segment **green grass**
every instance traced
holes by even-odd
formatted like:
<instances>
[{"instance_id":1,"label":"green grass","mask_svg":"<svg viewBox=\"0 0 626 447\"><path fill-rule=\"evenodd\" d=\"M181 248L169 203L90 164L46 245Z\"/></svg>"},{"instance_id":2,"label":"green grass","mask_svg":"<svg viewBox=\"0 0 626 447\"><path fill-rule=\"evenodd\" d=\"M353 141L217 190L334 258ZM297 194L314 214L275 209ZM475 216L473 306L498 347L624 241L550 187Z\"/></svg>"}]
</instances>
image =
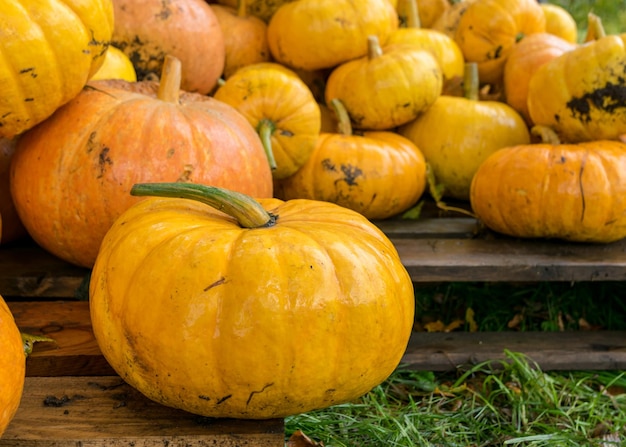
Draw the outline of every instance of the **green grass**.
<instances>
[{"instance_id":1,"label":"green grass","mask_svg":"<svg viewBox=\"0 0 626 447\"><path fill-rule=\"evenodd\" d=\"M441 374L419 371L398 369L388 380L357 401L287 418L285 422L287 438L296 430L301 430L316 442L327 447L347 447L380 446L392 447L443 446L483 447L490 446L619 446L626 442L626 372L575 372L552 374L543 372L521 354L507 352L506 360L499 363L496 371L493 364L484 363L459 376L453 373Z\"/></svg>"},{"instance_id":2,"label":"green grass","mask_svg":"<svg viewBox=\"0 0 626 447\"><path fill-rule=\"evenodd\" d=\"M575 19L581 31L579 36L584 36L587 26L587 13L592 12L602 19L607 34L616 34L626 32L626 0L550 0L546 2L554 4L564 7Z\"/></svg>"}]
</instances>

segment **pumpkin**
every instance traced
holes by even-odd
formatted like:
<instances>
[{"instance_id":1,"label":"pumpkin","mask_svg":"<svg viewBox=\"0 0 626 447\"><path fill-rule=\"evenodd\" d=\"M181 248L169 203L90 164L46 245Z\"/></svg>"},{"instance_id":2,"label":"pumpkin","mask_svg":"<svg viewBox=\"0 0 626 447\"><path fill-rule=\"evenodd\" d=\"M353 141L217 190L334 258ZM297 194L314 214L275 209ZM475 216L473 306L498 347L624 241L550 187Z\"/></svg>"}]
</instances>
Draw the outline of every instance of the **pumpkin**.
<instances>
[{"instance_id":1,"label":"pumpkin","mask_svg":"<svg viewBox=\"0 0 626 447\"><path fill-rule=\"evenodd\" d=\"M551 3L539 3L542 9L546 18L546 32L557 36L570 43L577 43L578 39L578 26L572 15L563 7L559 5Z\"/></svg>"},{"instance_id":2,"label":"pumpkin","mask_svg":"<svg viewBox=\"0 0 626 447\"><path fill-rule=\"evenodd\" d=\"M221 27L224 38L225 50L225 59L222 77L226 79L241 67L257 63L268 62L271 57L267 37L267 24L258 17L248 13L247 0L240 0L237 8L214 4L210 5Z\"/></svg>"},{"instance_id":3,"label":"pumpkin","mask_svg":"<svg viewBox=\"0 0 626 447\"><path fill-rule=\"evenodd\" d=\"M484 225L497 232L515 237L526 238L552 238L578 242L608 243L626 237L626 144L617 141L603 140L582 142L577 144L559 144L549 140L542 140L546 142L504 148L488 157L476 172L471 187L471 205L474 212ZM539 135L549 129L533 128Z\"/></svg>"},{"instance_id":4,"label":"pumpkin","mask_svg":"<svg viewBox=\"0 0 626 447\"><path fill-rule=\"evenodd\" d=\"M214 94L214 98L232 106L247 119L250 124L256 129L264 145L273 178L285 178L296 172L307 160L313 151L321 128L321 113L312 92L298 75L289 69L276 63L258 63L241 68L223 83Z\"/></svg>"},{"instance_id":5,"label":"pumpkin","mask_svg":"<svg viewBox=\"0 0 626 447\"><path fill-rule=\"evenodd\" d=\"M338 129L334 132L321 132L314 151L302 168L290 177L275 182L275 196L288 200L300 198L331 202L358 212L370 219L383 219L394 216L406 210L416 203L423 193L426 185L426 168L424 157L419 148L406 138L391 131L364 131L360 133L353 133L347 111L338 99L331 101L331 107L336 115Z\"/></svg>"},{"instance_id":6,"label":"pumpkin","mask_svg":"<svg viewBox=\"0 0 626 447\"><path fill-rule=\"evenodd\" d=\"M5 431L7 427L13 418L19 406L21 400L25 378L26 357L21 335L11 312L2 296L0 296L0 438Z\"/></svg>"},{"instance_id":7,"label":"pumpkin","mask_svg":"<svg viewBox=\"0 0 626 447\"><path fill-rule=\"evenodd\" d=\"M626 82L624 78L624 68L626 64L626 34L604 36L569 51L541 66L530 79L528 89L528 108L531 119L535 124L550 127L555 130L562 142L571 143L608 139L615 139L626 132Z\"/></svg>"},{"instance_id":8,"label":"pumpkin","mask_svg":"<svg viewBox=\"0 0 626 447\"><path fill-rule=\"evenodd\" d=\"M528 109L527 99L530 79L540 66L568 51L575 49L576 45L555 35L547 33L536 33L525 37L512 48L504 67L503 82L505 102L522 115L528 124L533 125Z\"/></svg>"},{"instance_id":9,"label":"pumpkin","mask_svg":"<svg viewBox=\"0 0 626 447\"><path fill-rule=\"evenodd\" d=\"M400 20L400 24L406 24L413 19L408 18L417 11L417 18L420 22L414 26L426 28L430 28L439 18L446 11L451 7L451 2L448 0L398 0L396 7ZM411 3L415 3L415 8Z\"/></svg>"},{"instance_id":10,"label":"pumpkin","mask_svg":"<svg viewBox=\"0 0 626 447\"><path fill-rule=\"evenodd\" d=\"M181 84L181 90L203 94L210 93L215 87L223 71L225 62L225 49L224 36L218 20L210 6L205 0L169 0L165 2L158 0L114 0L115 25L112 40L113 45L123 51L133 63L139 80L153 80L160 75L166 55L172 55L181 61L184 69Z\"/></svg>"},{"instance_id":11,"label":"pumpkin","mask_svg":"<svg viewBox=\"0 0 626 447\"><path fill-rule=\"evenodd\" d=\"M470 4L460 18L456 30L454 38L463 53L466 62L477 62L480 79L482 83L499 85L502 81L504 64L513 46L526 35L539 32L545 32L545 14L536 0L477 0Z\"/></svg>"},{"instance_id":12,"label":"pumpkin","mask_svg":"<svg viewBox=\"0 0 626 447\"><path fill-rule=\"evenodd\" d=\"M284 4L295 0L244 0L247 4L247 9L251 15L255 16L267 23L278 8ZM217 0L217 4L218 4L234 8L238 8L242 0Z\"/></svg>"},{"instance_id":13,"label":"pumpkin","mask_svg":"<svg viewBox=\"0 0 626 447\"><path fill-rule=\"evenodd\" d=\"M114 223L104 240L90 279L90 306L94 335L104 356L122 379L155 401L203 416L256 419L281 417L351 401L382 382L397 367L405 351L414 320L413 285L391 241L362 215L330 203L302 200L254 199L222 189L194 184L144 184L133 187L133 194L169 196L164 198L148 198L131 207Z\"/></svg>"},{"instance_id":14,"label":"pumpkin","mask_svg":"<svg viewBox=\"0 0 626 447\"><path fill-rule=\"evenodd\" d=\"M398 132L419 147L431 168L436 181L444 188L442 196L468 201L472 178L481 163L493 152L503 147L515 144L525 144L530 142L529 131L522 117L512 108L503 102L478 99L478 80L476 63L468 63L466 77L464 84L467 90L464 97L441 95L433 105L416 119L400 127Z\"/></svg>"},{"instance_id":15,"label":"pumpkin","mask_svg":"<svg viewBox=\"0 0 626 447\"><path fill-rule=\"evenodd\" d=\"M368 52L367 43L368 36L374 35L378 37L380 43L384 45L390 33L398 27L399 20L395 8L386 0L360 0L356 2L349 0L300 0L282 5L273 15L268 25L268 41L271 53L275 61L295 69L316 70L334 67L349 60L365 56Z\"/></svg>"},{"instance_id":16,"label":"pumpkin","mask_svg":"<svg viewBox=\"0 0 626 447\"><path fill-rule=\"evenodd\" d=\"M134 66L126 54L119 49L113 46L109 46L105 56L104 62L95 74L89 80L115 79L122 79L131 82L137 81L137 77Z\"/></svg>"},{"instance_id":17,"label":"pumpkin","mask_svg":"<svg viewBox=\"0 0 626 447\"><path fill-rule=\"evenodd\" d=\"M88 267L92 266L104 234L118 215L138 199L129 195L132 184L143 181L175 181L205 183L237 190L258 197L271 197L273 193L271 173L258 135L245 118L231 106L208 96L180 91L180 61L168 57L160 83L145 81L131 83L121 80L93 81L73 100L48 119L20 137L11 166L11 187L14 204L23 223L34 240L45 249L58 257L76 265Z\"/></svg>"},{"instance_id":18,"label":"pumpkin","mask_svg":"<svg viewBox=\"0 0 626 447\"><path fill-rule=\"evenodd\" d=\"M462 78L464 73L464 66L465 62L463 54L454 39L441 32L426 28L421 24L420 19L417 15L417 0L403 0L406 6L404 25L399 28L391 34L387 42L389 46L397 44L405 44L431 52L438 63L442 72L444 84L452 81L456 78Z\"/></svg>"},{"instance_id":19,"label":"pumpkin","mask_svg":"<svg viewBox=\"0 0 626 447\"><path fill-rule=\"evenodd\" d=\"M443 77L441 69L437 61L430 51L406 44L400 44L381 47L376 36L368 36L368 55L346 62L335 68L330 74L326 82L325 97L327 105L334 99L340 100L349 113L353 126L359 129L378 130L388 130L411 121L433 104L442 91Z\"/></svg>"},{"instance_id":20,"label":"pumpkin","mask_svg":"<svg viewBox=\"0 0 626 447\"><path fill-rule=\"evenodd\" d=\"M90 77L95 73L102 63L113 32L113 6L110 0L86 0L38 1L30 0L14 1L3 1L0 17L0 52L3 56L0 62L0 137L12 138L47 118L60 106L66 103L79 93Z\"/></svg>"},{"instance_id":21,"label":"pumpkin","mask_svg":"<svg viewBox=\"0 0 626 447\"><path fill-rule=\"evenodd\" d=\"M458 0L460 1L453 2L449 8L445 9L432 25L431 29L441 32L451 38L454 38L461 18L469 6L477 0Z\"/></svg>"},{"instance_id":22,"label":"pumpkin","mask_svg":"<svg viewBox=\"0 0 626 447\"><path fill-rule=\"evenodd\" d=\"M0 233L0 244L6 244L14 241L26 236L27 234L26 230L21 222L14 205L10 190L10 169L11 163L16 147L17 137L12 138L0 138L0 219L2 223Z\"/></svg>"}]
</instances>

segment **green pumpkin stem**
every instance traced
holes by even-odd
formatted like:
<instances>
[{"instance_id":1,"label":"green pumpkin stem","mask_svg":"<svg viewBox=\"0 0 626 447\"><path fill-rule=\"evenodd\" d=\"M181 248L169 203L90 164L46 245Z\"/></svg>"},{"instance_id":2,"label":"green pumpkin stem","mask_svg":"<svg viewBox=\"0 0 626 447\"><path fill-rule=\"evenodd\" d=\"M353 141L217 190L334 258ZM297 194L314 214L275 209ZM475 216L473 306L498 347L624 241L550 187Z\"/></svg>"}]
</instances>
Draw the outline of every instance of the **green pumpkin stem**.
<instances>
[{"instance_id":1,"label":"green pumpkin stem","mask_svg":"<svg viewBox=\"0 0 626 447\"><path fill-rule=\"evenodd\" d=\"M476 62L470 62L465 64L463 83L464 97L473 101L479 100L479 80L478 67Z\"/></svg>"},{"instance_id":2,"label":"green pumpkin stem","mask_svg":"<svg viewBox=\"0 0 626 447\"><path fill-rule=\"evenodd\" d=\"M248 195L223 188L199 184L178 182L164 183L141 183L133 185L129 194L136 196L151 196L190 199L206 204L236 219L239 225L244 228L256 228L272 226L276 220L276 216L266 211L260 203Z\"/></svg>"},{"instance_id":3,"label":"green pumpkin stem","mask_svg":"<svg viewBox=\"0 0 626 447\"><path fill-rule=\"evenodd\" d=\"M337 120L337 130L339 134L348 136L352 135L352 129L351 120L349 116L348 112L341 100L337 98L335 98L330 101L329 106L335 115Z\"/></svg>"},{"instance_id":4,"label":"green pumpkin stem","mask_svg":"<svg viewBox=\"0 0 626 447\"><path fill-rule=\"evenodd\" d=\"M166 55L164 60L159 83L157 96L160 100L171 103L178 103L182 74L181 61L177 58L170 55Z\"/></svg>"},{"instance_id":5,"label":"green pumpkin stem","mask_svg":"<svg viewBox=\"0 0 626 447\"><path fill-rule=\"evenodd\" d=\"M273 122L269 120L264 118L259 121L257 128L257 132L259 135L269 164L272 171L276 169L277 167L276 161L273 152L272 146L271 137L276 128Z\"/></svg>"}]
</instances>

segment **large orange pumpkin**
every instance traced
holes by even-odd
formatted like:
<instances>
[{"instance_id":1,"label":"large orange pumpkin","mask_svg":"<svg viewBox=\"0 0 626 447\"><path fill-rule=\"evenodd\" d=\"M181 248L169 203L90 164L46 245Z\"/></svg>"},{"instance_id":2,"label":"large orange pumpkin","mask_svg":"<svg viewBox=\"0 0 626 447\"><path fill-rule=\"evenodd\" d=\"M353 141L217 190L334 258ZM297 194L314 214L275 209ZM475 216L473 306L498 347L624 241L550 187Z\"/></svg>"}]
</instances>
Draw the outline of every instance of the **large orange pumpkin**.
<instances>
[{"instance_id":1,"label":"large orange pumpkin","mask_svg":"<svg viewBox=\"0 0 626 447\"><path fill-rule=\"evenodd\" d=\"M21 399L25 377L25 367L26 357L21 336L12 314L2 296L0 296L0 438L18 409Z\"/></svg>"},{"instance_id":2,"label":"large orange pumpkin","mask_svg":"<svg viewBox=\"0 0 626 447\"><path fill-rule=\"evenodd\" d=\"M24 224L35 241L55 255L72 263L88 267L93 264L102 238L112 223L136 198L129 195L131 185L143 181L174 181L203 183L230 188L258 197L271 197L273 193L272 177L261 142L255 130L243 116L232 107L208 96L179 91L180 72L173 67L170 76L167 64L161 82L93 81L82 93L47 120L26 133L19 139L11 170L11 187L15 206Z\"/></svg>"}]
</instances>

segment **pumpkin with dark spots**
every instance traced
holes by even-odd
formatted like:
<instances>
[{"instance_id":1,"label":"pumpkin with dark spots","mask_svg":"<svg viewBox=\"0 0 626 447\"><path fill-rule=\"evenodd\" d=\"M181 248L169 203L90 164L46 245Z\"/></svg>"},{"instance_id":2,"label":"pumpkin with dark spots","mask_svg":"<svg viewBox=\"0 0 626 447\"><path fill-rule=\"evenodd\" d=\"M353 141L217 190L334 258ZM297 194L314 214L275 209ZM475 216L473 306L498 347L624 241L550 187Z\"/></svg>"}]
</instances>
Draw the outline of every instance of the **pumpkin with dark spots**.
<instances>
[{"instance_id":1,"label":"pumpkin with dark spots","mask_svg":"<svg viewBox=\"0 0 626 447\"><path fill-rule=\"evenodd\" d=\"M615 139L626 133L626 34L606 36L580 46L552 60L540 67L530 79L528 94L528 109L534 124L552 127L557 133L562 141L571 143L604 139Z\"/></svg>"},{"instance_id":2,"label":"pumpkin with dark spots","mask_svg":"<svg viewBox=\"0 0 626 447\"><path fill-rule=\"evenodd\" d=\"M387 131L365 131L358 134L353 133L347 113L337 100L331 101L339 113L338 123L341 130L334 132L322 132L315 148L307 162L292 176L275 182L275 196L286 199L304 198L332 202L356 211L371 219L384 219L401 213L416 203L424 192L426 184L426 164L421 151L413 142L395 132Z\"/></svg>"},{"instance_id":3,"label":"pumpkin with dark spots","mask_svg":"<svg viewBox=\"0 0 626 447\"><path fill-rule=\"evenodd\" d=\"M0 17L0 83L2 90L0 96L0 137L13 138L46 119L58 108L76 96L104 62L107 49L110 43L114 27L113 4L111 0L20 0L22 1L2 1Z\"/></svg>"},{"instance_id":4,"label":"pumpkin with dark spots","mask_svg":"<svg viewBox=\"0 0 626 447\"><path fill-rule=\"evenodd\" d=\"M103 236L117 216L138 199L128 194L132 184L138 181L189 181L226 187L259 197L270 197L273 193L272 177L261 142L255 130L244 117L232 107L209 96L180 91L180 64L169 58L160 82L111 80L94 81L75 98L57 111L49 119L19 137L11 167L10 179L15 207L24 225L34 240L51 253L73 264L89 267L93 264Z\"/></svg>"}]
</instances>

